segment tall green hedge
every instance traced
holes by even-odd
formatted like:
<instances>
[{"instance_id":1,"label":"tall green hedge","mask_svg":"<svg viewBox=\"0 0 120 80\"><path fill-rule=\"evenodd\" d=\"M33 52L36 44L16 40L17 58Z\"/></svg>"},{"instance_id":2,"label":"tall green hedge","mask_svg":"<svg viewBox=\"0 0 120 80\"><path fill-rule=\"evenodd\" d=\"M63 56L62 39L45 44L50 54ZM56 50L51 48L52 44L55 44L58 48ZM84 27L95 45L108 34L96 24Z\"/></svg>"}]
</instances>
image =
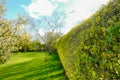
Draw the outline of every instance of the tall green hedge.
<instances>
[{"instance_id":1,"label":"tall green hedge","mask_svg":"<svg viewBox=\"0 0 120 80\"><path fill-rule=\"evenodd\" d=\"M58 52L64 68L65 68L66 74L70 80L112 80L116 80L120 79L120 1L118 0L113 0L115 1L110 1L107 6L102 6L102 8L94 14L88 19L84 21L84 22L72 29L69 33L62 37L57 46Z\"/></svg>"}]
</instances>

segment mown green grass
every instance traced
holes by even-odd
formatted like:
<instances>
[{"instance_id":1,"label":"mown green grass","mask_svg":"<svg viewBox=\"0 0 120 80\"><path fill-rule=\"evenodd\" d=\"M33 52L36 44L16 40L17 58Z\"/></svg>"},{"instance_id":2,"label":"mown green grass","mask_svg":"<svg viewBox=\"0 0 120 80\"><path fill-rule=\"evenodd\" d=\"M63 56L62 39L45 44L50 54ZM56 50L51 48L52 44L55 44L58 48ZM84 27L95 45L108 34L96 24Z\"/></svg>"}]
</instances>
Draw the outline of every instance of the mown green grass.
<instances>
[{"instance_id":1,"label":"mown green grass","mask_svg":"<svg viewBox=\"0 0 120 80\"><path fill-rule=\"evenodd\" d=\"M44 52L28 52L26 53L20 53L22 54L17 53L13 54L12 58L5 64L0 65L0 80L65 80L64 71L62 67L59 59L57 55L53 54L52 55L48 55L48 53ZM46 58L48 58L47 62L46 59Z\"/></svg>"}]
</instances>

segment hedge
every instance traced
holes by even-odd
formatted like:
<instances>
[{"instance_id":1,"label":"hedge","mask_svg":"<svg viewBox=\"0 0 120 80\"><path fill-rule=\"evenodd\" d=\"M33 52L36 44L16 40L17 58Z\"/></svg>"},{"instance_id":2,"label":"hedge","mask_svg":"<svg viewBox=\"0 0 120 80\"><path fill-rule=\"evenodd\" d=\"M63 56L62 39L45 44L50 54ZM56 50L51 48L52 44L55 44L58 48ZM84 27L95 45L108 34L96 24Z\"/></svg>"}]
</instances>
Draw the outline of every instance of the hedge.
<instances>
[{"instance_id":1,"label":"hedge","mask_svg":"<svg viewBox=\"0 0 120 80\"><path fill-rule=\"evenodd\" d=\"M74 28L67 34L63 36L60 40L57 45L58 53L64 68L69 79L70 80L101 80L99 79L107 80L111 80L115 79L116 80L120 79L120 1L118 0L113 0L115 1L110 1L106 6L102 6L102 8L94 14L88 19L83 22Z\"/></svg>"}]
</instances>

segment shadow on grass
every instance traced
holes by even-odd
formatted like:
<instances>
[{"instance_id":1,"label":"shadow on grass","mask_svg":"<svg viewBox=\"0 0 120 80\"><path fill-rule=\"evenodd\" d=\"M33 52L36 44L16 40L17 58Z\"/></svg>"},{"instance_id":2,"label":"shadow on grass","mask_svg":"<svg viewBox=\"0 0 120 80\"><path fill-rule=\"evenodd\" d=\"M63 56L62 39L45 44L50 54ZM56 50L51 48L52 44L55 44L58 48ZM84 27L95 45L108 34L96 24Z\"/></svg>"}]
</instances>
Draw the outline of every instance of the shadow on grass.
<instances>
[{"instance_id":1,"label":"shadow on grass","mask_svg":"<svg viewBox=\"0 0 120 80\"><path fill-rule=\"evenodd\" d=\"M64 78L63 69L58 58L55 56L53 57L55 58L51 57L47 60L49 61L42 61L38 58L36 58L32 60L24 62L18 63L13 65L7 66L1 69L3 70L0 70L0 80L58 80L60 79L65 80Z\"/></svg>"}]
</instances>

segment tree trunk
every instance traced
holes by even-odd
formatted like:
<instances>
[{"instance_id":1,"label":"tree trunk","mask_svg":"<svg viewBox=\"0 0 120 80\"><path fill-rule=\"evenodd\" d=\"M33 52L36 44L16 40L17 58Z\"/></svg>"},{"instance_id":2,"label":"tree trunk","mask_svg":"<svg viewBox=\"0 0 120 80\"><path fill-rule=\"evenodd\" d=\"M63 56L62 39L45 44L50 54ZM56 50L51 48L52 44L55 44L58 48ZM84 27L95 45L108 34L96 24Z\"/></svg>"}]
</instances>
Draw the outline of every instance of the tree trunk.
<instances>
[{"instance_id":1,"label":"tree trunk","mask_svg":"<svg viewBox=\"0 0 120 80\"><path fill-rule=\"evenodd\" d=\"M27 46L24 46L24 52L27 52Z\"/></svg>"}]
</instances>

